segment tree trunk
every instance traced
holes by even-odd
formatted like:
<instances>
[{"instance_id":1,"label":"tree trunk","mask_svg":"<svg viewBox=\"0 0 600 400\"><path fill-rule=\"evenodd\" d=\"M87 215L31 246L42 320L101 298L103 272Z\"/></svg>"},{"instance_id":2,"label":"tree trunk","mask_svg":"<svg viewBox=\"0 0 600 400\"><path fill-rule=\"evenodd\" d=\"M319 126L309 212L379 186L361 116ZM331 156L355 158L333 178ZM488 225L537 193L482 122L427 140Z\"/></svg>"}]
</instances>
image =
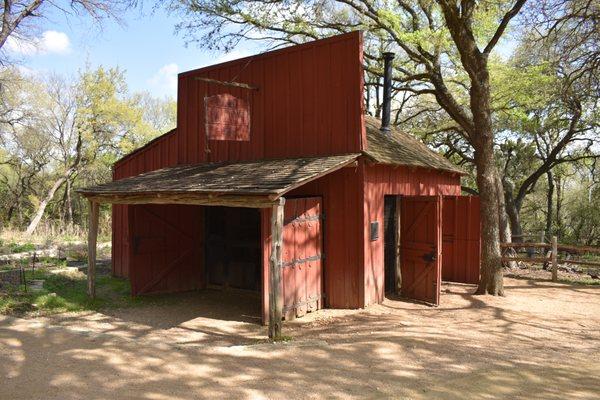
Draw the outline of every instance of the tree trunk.
<instances>
[{"instance_id":1,"label":"tree trunk","mask_svg":"<svg viewBox=\"0 0 600 400\"><path fill-rule=\"evenodd\" d=\"M555 216L556 222L556 236L558 236L559 240L563 237L563 226L561 217L562 207L562 184L560 176L556 178L555 184L556 192L556 212Z\"/></svg>"},{"instance_id":2,"label":"tree trunk","mask_svg":"<svg viewBox=\"0 0 600 400\"><path fill-rule=\"evenodd\" d=\"M499 215L500 237L500 241L506 243L511 241L511 234L510 225L506 209L504 193L504 190L501 178L500 178L498 174L496 183L497 187L497 194L499 203L499 207L498 211Z\"/></svg>"},{"instance_id":3,"label":"tree trunk","mask_svg":"<svg viewBox=\"0 0 600 400\"><path fill-rule=\"evenodd\" d=\"M553 175L551 171L547 171L547 181L548 185L547 196L547 205L546 222L546 226L545 233L550 237L552 232L553 210L554 181Z\"/></svg>"},{"instance_id":4,"label":"tree trunk","mask_svg":"<svg viewBox=\"0 0 600 400\"><path fill-rule=\"evenodd\" d=\"M72 198L72 188L71 179L67 179L66 184L66 222L69 227L73 224L73 219Z\"/></svg>"},{"instance_id":5,"label":"tree trunk","mask_svg":"<svg viewBox=\"0 0 600 400\"><path fill-rule=\"evenodd\" d=\"M34 232L42 218L44 214L46 208L48 204L53 198L56 192L60 187L67 179L68 175L64 175L57 180L55 182L48 192L46 196L40 204L38 208L25 233L29 236Z\"/></svg>"},{"instance_id":6,"label":"tree trunk","mask_svg":"<svg viewBox=\"0 0 600 400\"><path fill-rule=\"evenodd\" d=\"M503 280L503 272L501 260L499 218L498 174L496 167L494 153L494 137L491 118L489 74L487 70L487 62L483 60L476 71L471 75L470 103L473 116L473 120L476 131L472 137L473 141L475 163L477 171L477 181L481 202L480 214L482 227L481 277L476 294L504 295Z\"/></svg>"},{"instance_id":7,"label":"tree trunk","mask_svg":"<svg viewBox=\"0 0 600 400\"><path fill-rule=\"evenodd\" d=\"M510 222L511 237L509 241L516 242L522 242L522 235L523 233L520 220L520 211L516 204L513 196L513 192L514 188L512 184L506 181L505 180L503 185L504 191L504 200L506 212Z\"/></svg>"},{"instance_id":8,"label":"tree trunk","mask_svg":"<svg viewBox=\"0 0 600 400\"><path fill-rule=\"evenodd\" d=\"M511 242L512 238L511 229L508 217L506 210L505 198L504 193L504 186L501 179L498 174L496 185L499 204L498 212L499 216L500 234L500 243L507 243ZM504 263L504 266L511 268L516 268L517 266L516 261L509 261ZM510 256L515 256L514 251L509 250Z\"/></svg>"},{"instance_id":9,"label":"tree trunk","mask_svg":"<svg viewBox=\"0 0 600 400\"><path fill-rule=\"evenodd\" d=\"M504 295L503 280L503 274L501 262L499 218L499 201L496 186L496 169L493 159L493 147L491 143L485 143L482 149L476 152L477 180L481 201L481 206L480 215L482 226L482 232L481 237L482 241L481 278L477 289L476 294Z\"/></svg>"}]
</instances>

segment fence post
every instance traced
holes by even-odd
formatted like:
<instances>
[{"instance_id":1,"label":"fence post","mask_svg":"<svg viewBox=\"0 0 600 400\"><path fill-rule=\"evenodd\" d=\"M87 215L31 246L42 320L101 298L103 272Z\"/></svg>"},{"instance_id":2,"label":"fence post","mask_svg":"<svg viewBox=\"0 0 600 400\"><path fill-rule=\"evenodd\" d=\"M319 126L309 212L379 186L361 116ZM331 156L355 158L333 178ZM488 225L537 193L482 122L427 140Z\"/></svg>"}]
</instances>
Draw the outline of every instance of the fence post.
<instances>
[{"instance_id":1,"label":"fence post","mask_svg":"<svg viewBox=\"0 0 600 400\"><path fill-rule=\"evenodd\" d=\"M551 254L552 270L552 281L555 282L558 280L558 267L557 256L558 258L557 252L558 254L557 236L553 236L552 239L552 250Z\"/></svg>"}]
</instances>

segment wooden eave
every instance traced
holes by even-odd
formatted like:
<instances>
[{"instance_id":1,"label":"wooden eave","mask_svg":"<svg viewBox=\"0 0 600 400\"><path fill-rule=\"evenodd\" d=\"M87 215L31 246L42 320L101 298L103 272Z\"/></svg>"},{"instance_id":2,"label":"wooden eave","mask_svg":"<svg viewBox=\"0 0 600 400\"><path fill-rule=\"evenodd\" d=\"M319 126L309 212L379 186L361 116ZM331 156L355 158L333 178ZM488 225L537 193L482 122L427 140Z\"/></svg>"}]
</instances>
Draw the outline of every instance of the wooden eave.
<instances>
[{"instance_id":1,"label":"wooden eave","mask_svg":"<svg viewBox=\"0 0 600 400\"><path fill-rule=\"evenodd\" d=\"M345 154L332 156L250 161L234 163L218 163L178 166L153 171L92 187L81 189L78 192L89 200L98 203L125 204L180 204L264 208L277 204L278 199L286 193L313 180L317 179L344 167L354 165L360 154Z\"/></svg>"}]
</instances>

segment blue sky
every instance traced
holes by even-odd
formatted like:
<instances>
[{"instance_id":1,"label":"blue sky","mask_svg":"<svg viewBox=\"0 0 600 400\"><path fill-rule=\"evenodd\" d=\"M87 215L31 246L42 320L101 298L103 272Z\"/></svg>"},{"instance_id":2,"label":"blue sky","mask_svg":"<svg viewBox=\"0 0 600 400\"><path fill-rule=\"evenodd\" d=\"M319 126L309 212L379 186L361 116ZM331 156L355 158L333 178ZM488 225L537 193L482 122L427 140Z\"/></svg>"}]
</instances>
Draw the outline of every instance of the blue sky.
<instances>
[{"instance_id":1,"label":"blue sky","mask_svg":"<svg viewBox=\"0 0 600 400\"><path fill-rule=\"evenodd\" d=\"M89 19L73 17L67 18L61 14L53 14L44 22L35 40L36 46L13 43L7 46L12 58L17 58L22 68L38 73L56 72L60 74L73 75L88 65L93 68L102 65L106 67L120 66L125 72L130 91L139 91L146 90L158 97L169 96L174 98L176 94L176 76L178 72L245 56L262 51L258 46L243 45L228 54L210 52L191 44L186 48L183 36L175 34L176 17L171 17L161 10L151 13L132 10L122 17L127 23L123 26L114 21L106 21L101 28L95 27Z\"/></svg>"},{"instance_id":2,"label":"blue sky","mask_svg":"<svg viewBox=\"0 0 600 400\"><path fill-rule=\"evenodd\" d=\"M118 66L124 70L129 88L132 92L147 91L157 97L176 97L176 75L180 72L261 52L263 49L258 44L243 44L228 54L210 52L200 48L195 44L186 45L183 36L175 34L175 27L178 21L177 16L170 16L163 10L153 11L136 9L128 11L122 18L127 24L123 25L111 20L105 21L102 28L95 26L89 18L67 17L61 13L50 14L44 22L35 39L36 47L13 42L6 43L9 53L18 60L22 68L38 73L45 74L53 72L66 75L73 75L87 66L94 68L100 65L107 67ZM513 43L509 40L502 42L497 51L504 56L508 56L512 50Z\"/></svg>"}]
</instances>

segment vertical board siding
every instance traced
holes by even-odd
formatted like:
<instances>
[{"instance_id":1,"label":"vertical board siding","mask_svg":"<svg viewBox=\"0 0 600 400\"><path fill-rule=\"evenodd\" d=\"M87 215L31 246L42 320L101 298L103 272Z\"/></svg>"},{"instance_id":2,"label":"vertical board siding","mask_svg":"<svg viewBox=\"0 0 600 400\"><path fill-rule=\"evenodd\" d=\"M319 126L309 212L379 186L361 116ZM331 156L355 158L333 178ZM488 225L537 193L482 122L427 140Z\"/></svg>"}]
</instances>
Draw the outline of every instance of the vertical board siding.
<instances>
[{"instance_id":1,"label":"vertical board siding","mask_svg":"<svg viewBox=\"0 0 600 400\"><path fill-rule=\"evenodd\" d=\"M151 293L174 292L201 288L204 284L203 263L203 214L201 206L176 205L133 205L129 207L130 240L130 259L132 295Z\"/></svg>"},{"instance_id":2,"label":"vertical board siding","mask_svg":"<svg viewBox=\"0 0 600 400\"><path fill-rule=\"evenodd\" d=\"M369 234L369 226L371 221L379 221L381 230L383 229L384 207L384 195L391 195L421 196L430 195L460 195L460 175L420 168L398 167L382 165L370 165L361 160L360 166L364 171L364 185L363 226L362 235L364 239L364 249L363 286L364 290L362 306L383 302L384 296L384 249L383 232L380 232L379 239L375 241L370 241Z\"/></svg>"},{"instance_id":3,"label":"vertical board siding","mask_svg":"<svg viewBox=\"0 0 600 400\"><path fill-rule=\"evenodd\" d=\"M178 163L188 163L310 156L349 153L361 151L363 132L362 71L362 38L360 32L351 33L183 73L178 76L178 127L180 158ZM204 123L204 97L225 93L244 98L251 96L251 138L249 142L208 140L209 152L205 151L207 141ZM227 81L235 80L259 88L253 90L224 86L197 80L198 77Z\"/></svg>"},{"instance_id":4,"label":"vertical board siding","mask_svg":"<svg viewBox=\"0 0 600 400\"><path fill-rule=\"evenodd\" d=\"M322 260L324 300L324 306L331 308L361 308L360 273L363 248L361 244L362 239L358 233L362 228L362 174L359 168L344 168L333 173L309 183L286 194L286 198L291 199L295 197L320 197L323 217L321 228L324 259ZM263 209L261 213L261 240L263 244L263 291L262 296L263 324L269 314L268 285L269 280L270 232L271 209Z\"/></svg>"},{"instance_id":5,"label":"vertical board siding","mask_svg":"<svg viewBox=\"0 0 600 400\"><path fill-rule=\"evenodd\" d=\"M364 142L363 111L362 36L359 31L184 73L178 76L178 91L177 130L164 135L115 164L113 178L115 180L178 164L337 154L361 151ZM196 76L225 81L234 80L256 86L260 90L251 92L251 137L249 142L208 140L208 150L204 122L204 97L224 93L244 98L248 95L247 90L211 84L195 80ZM129 277L128 205L114 205L113 210L113 275Z\"/></svg>"},{"instance_id":6,"label":"vertical board siding","mask_svg":"<svg viewBox=\"0 0 600 400\"><path fill-rule=\"evenodd\" d=\"M144 147L118 161L114 166L113 171L113 180L117 180L153 170L176 165L178 160L177 143L177 136L176 129L159 137ZM112 272L114 276L123 277L129 277L129 264L130 246L129 239L129 216L128 214L129 206L125 205L112 205Z\"/></svg>"},{"instance_id":7,"label":"vertical board siding","mask_svg":"<svg viewBox=\"0 0 600 400\"><path fill-rule=\"evenodd\" d=\"M443 260L442 275L444 280L448 281L473 284L478 283L480 268L480 201L478 196L449 196L443 198Z\"/></svg>"},{"instance_id":8,"label":"vertical board siding","mask_svg":"<svg viewBox=\"0 0 600 400\"><path fill-rule=\"evenodd\" d=\"M323 261L325 301L326 307L337 308L361 308L360 291L360 273L363 248L361 241L362 213L361 209L362 199L362 174L359 168L348 167L337 171L307 184L287 194L288 198L303 196L318 196L322 198L322 212L324 216L322 229L323 233L323 251L326 257Z\"/></svg>"}]
</instances>

